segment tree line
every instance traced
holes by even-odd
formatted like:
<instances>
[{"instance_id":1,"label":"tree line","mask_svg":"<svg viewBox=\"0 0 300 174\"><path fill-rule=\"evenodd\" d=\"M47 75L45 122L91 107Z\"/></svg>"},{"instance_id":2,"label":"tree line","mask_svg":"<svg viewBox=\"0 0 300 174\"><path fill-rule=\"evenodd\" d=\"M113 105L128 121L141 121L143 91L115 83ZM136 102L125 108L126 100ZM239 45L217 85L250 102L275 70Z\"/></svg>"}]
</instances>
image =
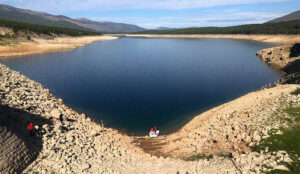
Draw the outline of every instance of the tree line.
<instances>
[{"instance_id":1,"label":"tree line","mask_svg":"<svg viewBox=\"0 0 300 174\"><path fill-rule=\"evenodd\" d=\"M142 34L272 34L270 35L277 34L283 34L287 35L296 34L300 34L300 20L294 20L292 21L276 23L252 24L226 27L199 27L189 28L170 30L149 30L138 32L135 33Z\"/></svg>"},{"instance_id":2,"label":"tree line","mask_svg":"<svg viewBox=\"0 0 300 174\"><path fill-rule=\"evenodd\" d=\"M38 34L53 35L61 35L78 36L97 35L101 35L101 33L92 31L81 30L77 29L65 28L48 26L33 24L15 21L3 19L0 19L0 27L6 27L11 29L15 32L13 33L23 32L26 34L34 33Z\"/></svg>"}]
</instances>

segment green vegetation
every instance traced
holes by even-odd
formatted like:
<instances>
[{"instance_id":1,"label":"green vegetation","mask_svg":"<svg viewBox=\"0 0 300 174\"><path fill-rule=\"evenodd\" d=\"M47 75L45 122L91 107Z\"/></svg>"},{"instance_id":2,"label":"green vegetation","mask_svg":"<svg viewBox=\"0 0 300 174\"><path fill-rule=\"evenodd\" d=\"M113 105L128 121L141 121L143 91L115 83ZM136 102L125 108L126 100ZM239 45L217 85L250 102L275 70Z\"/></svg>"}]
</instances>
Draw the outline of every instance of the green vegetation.
<instances>
[{"instance_id":1,"label":"green vegetation","mask_svg":"<svg viewBox=\"0 0 300 174\"><path fill-rule=\"evenodd\" d=\"M31 40L31 36L29 35L27 35L26 38L27 40Z\"/></svg>"},{"instance_id":2,"label":"green vegetation","mask_svg":"<svg viewBox=\"0 0 300 174\"><path fill-rule=\"evenodd\" d=\"M221 153L218 153L217 156L220 157L229 158L233 158L233 157L232 153L225 154Z\"/></svg>"},{"instance_id":3,"label":"green vegetation","mask_svg":"<svg viewBox=\"0 0 300 174\"><path fill-rule=\"evenodd\" d=\"M213 158L213 155L211 154L207 156L208 155L202 154L197 154L199 155L194 155L187 158L186 161L196 161L202 159L207 159L208 160Z\"/></svg>"},{"instance_id":4,"label":"green vegetation","mask_svg":"<svg viewBox=\"0 0 300 174\"><path fill-rule=\"evenodd\" d=\"M288 108L284 111L287 113L291 116L293 116L296 123L299 123L300 121L300 107L297 107L293 108Z\"/></svg>"},{"instance_id":5,"label":"green vegetation","mask_svg":"<svg viewBox=\"0 0 300 174\"><path fill-rule=\"evenodd\" d=\"M213 158L213 154L206 155L204 154L196 154L198 155L194 155L189 157L184 160L189 161L196 161L201 159L205 159L209 160ZM227 158L231 158L233 157L231 153L225 154L219 153L217 154L216 155L216 156L221 157Z\"/></svg>"},{"instance_id":6,"label":"green vegetation","mask_svg":"<svg viewBox=\"0 0 300 174\"><path fill-rule=\"evenodd\" d=\"M136 33L141 34L300 34L300 20L293 20L293 21L274 23L254 24L244 25L225 27L206 27L194 28L190 28L171 30L150 30L138 32Z\"/></svg>"},{"instance_id":7,"label":"green vegetation","mask_svg":"<svg viewBox=\"0 0 300 174\"><path fill-rule=\"evenodd\" d=\"M16 45L18 44L18 40L17 39L14 35L9 35L7 34L3 36L0 35L0 45L5 46L11 46Z\"/></svg>"},{"instance_id":8,"label":"green vegetation","mask_svg":"<svg viewBox=\"0 0 300 174\"><path fill-rule=\"evenodd\" d=\"M55 27L39 25L27 23L20 22L2 19L0 19L0 26L3 27L11 28L14 32L14 33L23 32L27 34L28 33L42 34L49 35L63 35L76 36L95 35L99 35L102 33L97 32L82 30L66 28Z\"/></svg>"},{"instance_id":9,"label":"green vegetation","mask_svg":"<svg viewBox=\"0 0 300 174\"><path fill-rule=\"evenodd\" d=\"M290 93L293 95L299 95L300 93L300 88L298 88L294 91Z\"/></svg>"},{"instance_id":10,"label":"green vegetation","mask_svg":"<svg viewBox=\"0 0 300 174\"><path fill-rule=\"evenodd\" d=\"M8 34L4 34L6 35L0 35L0 39L5 39L3 38L9 39L16 38L16 36L14 35Z\"/></svg>"},{"instance_id":11,"label":"green vegetation","mask_svg":"<svg viewBox=\"0 0 300 174\"><path fill-rule=\"evenodd\" d=\"M291 107L284 110L289 116L289 120L290 127L288 128L279 128L282 133L281 135L272 133L271 136L266 139L262 140L261 144L259 146L255 147L255 151L259 151L268 148L270 152L276 152L282 150L286 151L294 162L290 163L291 164L285 162L281 163L291 170L290 172L278 170L273 170L269 173L300 173L300 107L294 107L296 108ZM277 132L273 130L272 130L271 132Z\"/></svg>"}]
</instances>

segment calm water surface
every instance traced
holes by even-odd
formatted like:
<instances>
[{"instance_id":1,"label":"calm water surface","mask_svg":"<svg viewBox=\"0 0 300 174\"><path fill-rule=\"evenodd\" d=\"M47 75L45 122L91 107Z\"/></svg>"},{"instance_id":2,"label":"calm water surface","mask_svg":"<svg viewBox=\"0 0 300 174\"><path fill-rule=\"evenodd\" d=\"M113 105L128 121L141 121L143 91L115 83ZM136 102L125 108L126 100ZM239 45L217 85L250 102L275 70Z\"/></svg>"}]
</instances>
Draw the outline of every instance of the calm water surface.
<instances>
[{"instance_id":1,"label":"calm water surface","mask_svg":"<svg viewBox=\"0 0 300 174\"><path fill-rule=\"evenodd\" d=\"M256 51L275 45L253 41L222 39L170 39L164 38L156 39L134 38L121 38L116 40L97 42L69 51L29 56L18 58L0 59L0 62L38 82L51 90L53 94L63 99L67 105L98 120L103 120L105 125L126 131L131 135L145 135L150 127L155 125L159 127L162 133L169 133L178 129L194 116L214 106L218 105L247 93L258 89L265 84L280 79L280 73L263 64L255 55Z\"/></svg>"}]
</instances>

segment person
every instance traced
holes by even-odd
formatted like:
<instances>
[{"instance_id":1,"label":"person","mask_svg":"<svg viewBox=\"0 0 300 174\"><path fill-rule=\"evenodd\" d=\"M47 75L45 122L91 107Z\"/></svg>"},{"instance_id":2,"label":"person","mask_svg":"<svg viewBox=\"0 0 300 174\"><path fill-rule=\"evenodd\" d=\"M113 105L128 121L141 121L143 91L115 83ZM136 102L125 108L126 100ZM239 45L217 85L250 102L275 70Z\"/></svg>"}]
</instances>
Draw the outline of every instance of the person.
<instances>
[{"instance_id":1,"label":"person","mask_svg":"<svg viewBox=\"0 0 300 174\"><path fill-rule=\"evenodd\" d=\"M154 131L156 135L159 135L159 131L155 125L154 127Z\"/></svg>"},{"instance_id":2,"label":"person","mask_svg":"<svg viewBox=\"0 0 300 174\"><path fill-rule=\"evenodd\" d=\"M29 123L28 128L29 133L30 137L33 137L35 133L34 132L34 127L33 123Z\"/></svg>"},{"instance_id":3,"label":"person","mask_svg":"<svg viewBox=\"0 0 300 174\"><path fill-rule=\"evenodd\" d=\"M156 135L153 129L152 127L149 133L150 138L151 137L155 137Z\"/></svg>"}]
</instances>

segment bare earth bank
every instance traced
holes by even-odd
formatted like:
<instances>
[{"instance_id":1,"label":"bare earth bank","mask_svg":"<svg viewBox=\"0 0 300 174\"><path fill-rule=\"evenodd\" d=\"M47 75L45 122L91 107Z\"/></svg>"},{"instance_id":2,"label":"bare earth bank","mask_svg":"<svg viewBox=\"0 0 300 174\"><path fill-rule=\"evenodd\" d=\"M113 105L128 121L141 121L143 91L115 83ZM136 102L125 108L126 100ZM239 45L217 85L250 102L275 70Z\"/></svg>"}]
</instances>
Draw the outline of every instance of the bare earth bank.
<instances>
[{"instance_id":1,"label":"bare earth bank","mask_svg":"<svg viewBox=\"0 0 300 174\"><path fill-rule=\"evenodd\" d=\"M39 37L33 38L32 38L30 42L21 42L16 45L11 46L5 45L7 46L0 46L0 57L17 56L21 56L26 55L43 53L54 52L73 49L77 47L83 46L87 44L91 43L95 41L109 40L113 39L117 39L117 37L109 36L83 36L81 37L57 37L53 39L43 39Z\"/></svg>"},{"instance_id":2,"label":"bare earth bank","mask_svg":"<svg viewBox=\"0 0 300 174\"><path fill-rule=\"evenodd\" d=\"M264 42L279 43L283 43L281 44L300 42L300 35L254 35L234 34L170 34L166 35L148 34L125 34L125 36L130 37L137 37L156 38L209 38L228 39L242 39L259 41ZM120 35L114 35L117 36L122 36Z\"/></svg>"}]
</instances>

